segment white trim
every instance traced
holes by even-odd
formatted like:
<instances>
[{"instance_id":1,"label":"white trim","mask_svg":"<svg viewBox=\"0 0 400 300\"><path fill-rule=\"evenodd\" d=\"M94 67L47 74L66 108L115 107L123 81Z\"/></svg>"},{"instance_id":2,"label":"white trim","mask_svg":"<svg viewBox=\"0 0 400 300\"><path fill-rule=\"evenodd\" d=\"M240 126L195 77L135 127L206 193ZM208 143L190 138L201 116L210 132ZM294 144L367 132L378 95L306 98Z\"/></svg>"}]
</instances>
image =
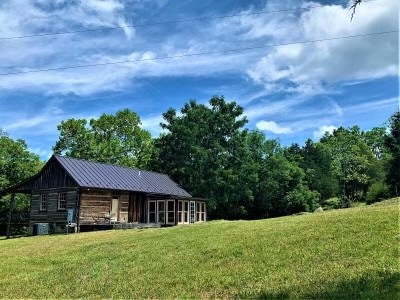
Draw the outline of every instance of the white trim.
<instances>
[{"instance_id":1,"label":"white trim","mask_svg":"<svg viewBox=\"0 0 400 300\"><path fill-rule=\"evenodd\" d=\"M191 224L196 222L196 201L189 201L189 223ZM192 216L193 213L193 218Z\"/></svg>"}]
</instances>

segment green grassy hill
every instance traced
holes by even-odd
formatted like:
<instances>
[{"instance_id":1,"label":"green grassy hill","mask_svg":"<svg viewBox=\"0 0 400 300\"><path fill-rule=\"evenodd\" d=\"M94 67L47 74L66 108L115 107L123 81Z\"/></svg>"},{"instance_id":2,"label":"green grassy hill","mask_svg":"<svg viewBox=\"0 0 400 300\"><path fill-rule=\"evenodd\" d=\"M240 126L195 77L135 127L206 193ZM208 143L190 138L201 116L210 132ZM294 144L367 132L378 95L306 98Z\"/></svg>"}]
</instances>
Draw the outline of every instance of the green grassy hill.
<instances>
[{"instance_id":1,"label":"green grassy hill","mask_svg":"<svg viewBox=\"0 0 400 300\"><path fill-rule=\"evenodd\" d=\"M399 293L399 251L398 199L378 205L256 221L218 221L202 224L161 229L126 230L25 238L0 241L0 298L177 298L311 298L394 299Z\"/></svg>"}]
</instances>

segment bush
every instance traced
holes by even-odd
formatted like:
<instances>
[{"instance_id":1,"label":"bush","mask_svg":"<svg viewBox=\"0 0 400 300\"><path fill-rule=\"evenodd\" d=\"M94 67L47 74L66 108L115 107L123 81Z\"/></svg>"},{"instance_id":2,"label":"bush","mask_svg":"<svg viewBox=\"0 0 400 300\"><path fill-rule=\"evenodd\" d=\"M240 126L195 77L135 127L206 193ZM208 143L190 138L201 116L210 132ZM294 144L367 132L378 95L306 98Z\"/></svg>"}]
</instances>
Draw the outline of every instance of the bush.
<instances>
[{"instance_id":1,"label":"bush","mask_svg":"<svg viewBox=\"0 0 400 300\"><path fill-rule=\"evenodd\" d=\"M383 182L374 182L369 188L367 193L366 200L367 204L370 204L381 201L390 197L390 190L388 185Z\"/></svg>"},{"instance_id":2,"label":"bush","mask_svg":"<svg viewBox=\"0 0 400 300\"><path fill-rule=\"evenodd\" d=\"M341 207L341 202L340 198L336 197L335 197L325 200L322 204L322 205L325 211L326 210L333 209L337 209Z\"/></svg>"},{"instance_id":3,"label":"bush","mask_svg":"<svg viewBox=\"0 0 400 300\"><path fill-rule=\"evenodd\" d=\"M288 214L291 214L301 212L313 212L317 208L318 204L319 196L320 196L318 192L309 190L306 186L301 185L290 192L285 196L286 206L286 210Z\"/></svg>"}]
</instances>

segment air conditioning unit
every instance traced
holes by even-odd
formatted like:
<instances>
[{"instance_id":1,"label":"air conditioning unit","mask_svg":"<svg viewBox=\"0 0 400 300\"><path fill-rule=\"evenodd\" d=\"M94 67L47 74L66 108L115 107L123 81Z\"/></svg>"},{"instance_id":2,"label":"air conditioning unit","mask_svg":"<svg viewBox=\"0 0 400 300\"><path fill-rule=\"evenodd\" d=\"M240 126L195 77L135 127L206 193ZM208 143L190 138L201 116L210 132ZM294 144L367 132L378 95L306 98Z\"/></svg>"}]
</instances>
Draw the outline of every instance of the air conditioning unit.
<instances>
[{"instance_id":1,"label":"air conditioning unit","mask_svg":"<svg viewBox=\"0 0 400 300\"><path fill-rule=\"evenodd\" d=\"M47 223L37 223L33 225L33 234L34 236L39 235L45 235L49 233L49 224Z\"/></svg>"}]
</instances>

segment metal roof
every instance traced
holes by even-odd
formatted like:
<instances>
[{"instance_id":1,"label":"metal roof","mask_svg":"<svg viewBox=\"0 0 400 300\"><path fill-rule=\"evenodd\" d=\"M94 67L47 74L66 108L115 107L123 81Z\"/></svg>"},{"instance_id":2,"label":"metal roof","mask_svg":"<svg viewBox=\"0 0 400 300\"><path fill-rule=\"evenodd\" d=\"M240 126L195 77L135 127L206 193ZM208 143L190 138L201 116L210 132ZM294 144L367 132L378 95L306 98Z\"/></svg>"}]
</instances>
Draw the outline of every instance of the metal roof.
<instances>
[{"instance_id":1,"label":"metal roof","mask_svg":"<svg viewBox=\"0 0 400 300\"><path fill-rule=\"evenodd\" d=\"M181 197L190 197L192 196L180 187L165 174L125 167L101 163L55 155L53 156L76 182L80 187L89 188L111 189L115 190L134 191L147 193L162 194Z\"/></svg>"}]
</instances>

